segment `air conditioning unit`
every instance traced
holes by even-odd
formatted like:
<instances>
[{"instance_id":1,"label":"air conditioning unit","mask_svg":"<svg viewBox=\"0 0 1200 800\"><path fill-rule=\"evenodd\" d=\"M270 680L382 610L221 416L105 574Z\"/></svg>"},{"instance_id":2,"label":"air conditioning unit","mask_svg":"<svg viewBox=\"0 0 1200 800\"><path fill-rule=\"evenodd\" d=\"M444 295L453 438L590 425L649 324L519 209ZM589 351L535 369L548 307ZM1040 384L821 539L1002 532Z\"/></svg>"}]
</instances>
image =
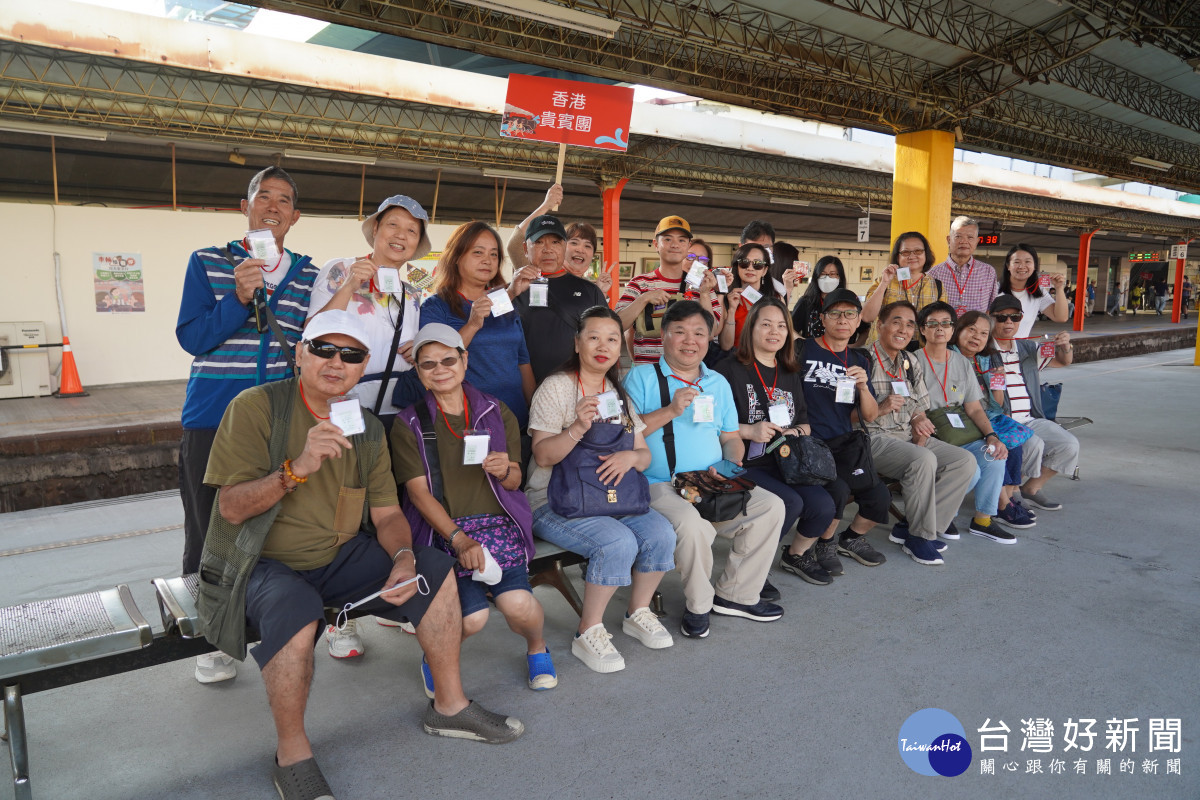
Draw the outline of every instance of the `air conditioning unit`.
<instances>
[{"instance_id":1,"label":"air conditioning unit","mask_svg":"<svg viewBox=\"0 0 1200 800\"><path fill-rule=\"evenodd\" d=\"M48 351L42 348L23 350L0 350L0 399L51 395L51 387ZM0 346L46 344L45 324L41 322L0 322Z\"/></svg>"}]
</instances>

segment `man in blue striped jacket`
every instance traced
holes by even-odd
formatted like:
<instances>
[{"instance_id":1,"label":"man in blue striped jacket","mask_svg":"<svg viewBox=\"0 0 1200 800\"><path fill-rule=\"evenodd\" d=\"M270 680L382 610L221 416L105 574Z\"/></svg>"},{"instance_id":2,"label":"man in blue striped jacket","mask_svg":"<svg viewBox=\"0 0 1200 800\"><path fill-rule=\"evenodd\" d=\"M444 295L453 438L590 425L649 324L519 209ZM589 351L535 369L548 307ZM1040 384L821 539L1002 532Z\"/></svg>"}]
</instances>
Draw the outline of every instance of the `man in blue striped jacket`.
<instances>
[{"instance_id":1,"label":"man in blue striped jacket","mask_svg":"<svg viewBox=\"0 0 1200 800\"><path fill-rule=\"evenodd\" d=\"M181 347L194 356L182 411L183 436L179 458L179 479L185 515L184 574L197 572L216 490L202 483L213 440L228 403L243 390L264 383L290 377L286 355L272 332L259 333L254 310L254 293L261 288L291 348L301 339L311 288L318 270L309 257L291 253L284 248L284 236L299 218L297 185L282 168L272 166L254 175L241 206L251 232L270 231L279 255L265 259L251 257L248 237L194 251L188 262L176 332ZM205 683L231 679L237 671L230 657L211 653L197 659L196 679Z\"/></svg>"}]
</instances>

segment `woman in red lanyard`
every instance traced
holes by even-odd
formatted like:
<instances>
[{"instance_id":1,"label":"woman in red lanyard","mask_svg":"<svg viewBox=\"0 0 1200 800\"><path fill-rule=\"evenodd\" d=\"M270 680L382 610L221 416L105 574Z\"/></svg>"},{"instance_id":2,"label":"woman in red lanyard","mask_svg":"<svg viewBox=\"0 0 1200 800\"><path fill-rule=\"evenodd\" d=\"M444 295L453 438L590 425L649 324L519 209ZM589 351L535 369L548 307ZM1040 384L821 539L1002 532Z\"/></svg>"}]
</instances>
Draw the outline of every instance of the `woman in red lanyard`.
<instances>
[{"instance_id":1,"label":"woman in red lanyard","mask_svg":"<svg viewBox=\"0 0 1200 800\"><path fill-rule=\"evenodd\" d=\"M918 314L918 326L924 333L926 344L915 359L924 373L930 409L947 408L947 416L966 414L984 436L961 446L974 456L981 476L974 487L975 512L968 530L973 534L1004 544L1015 544L1015 536L1000 526L993 516L997 514L1008 454L1005 446L994 432L981 402L985 397L975 377L973 361L947 347L956 321L956 313L951 305L938 301L925 306Z\"/></svg>"},{"instance_id":2,"label":"woman in red lanyard","mask_svg":"<svg viewBox=\"0 0 1200 800\"><path fill-rule=\"evenodd\" d=\"M779 298L778 293L769 277L770 256L762 245L748 243L738 248L733 255L732 264L734 275L729 293L725 297L725 307L723 317L727 322L722 328L719 340L721 348L726 351L732 350L740 340L742 330L750 310L760 298Z\"/></svg>"},{"instance_id":3,"label":"woman in red lanyard","mask_svg":"<svg viewBox=\"0 0 1200 800\"><path fill-rule=\"evenodd\" d=\"M871 323L871 329L863 346L868 347L878 339L878 325L877 318L882 307L895 301L906 300L918 310L930 303L942 299L942 288L939 282L925 273L933 264L932 248L924 235L915 231L899 234L894 242L888 266L884 267L875 283L868 289L862 312L862 322ZM918 337L914 337L907 350L914 352L919 348Z\"/></svg>"},{"instance_id":4,"label":"woman in red lanyard","mask_svg":"<svg viewBox=\"0 0 1200 800\"><path fill-rule=\"evenodd\" d=\"M743 464L747 469L746 477L780 497L785 506L785 515L780 534L781 539L796 525L796 535L789 548L785 547L784 564L820 564L829 575L843 574L833 534L835 505L829 493L822 486L796 486L785 483L778 469L774 452L767 452L768 446L785 434L795 436L810 436L802 379L795 355L790 317L784 304L779 298L763 298L753 306L746 318L736 352L718 364L715 370L726 377L733 391L741 437L745 440L746 454ZM764 599L778 599L778 591L767 581L761 594ZM807 575L821 571L796 567L796 574L811 582L828 583L828 578L814 582Z\"/></svg>"}]
</instances>

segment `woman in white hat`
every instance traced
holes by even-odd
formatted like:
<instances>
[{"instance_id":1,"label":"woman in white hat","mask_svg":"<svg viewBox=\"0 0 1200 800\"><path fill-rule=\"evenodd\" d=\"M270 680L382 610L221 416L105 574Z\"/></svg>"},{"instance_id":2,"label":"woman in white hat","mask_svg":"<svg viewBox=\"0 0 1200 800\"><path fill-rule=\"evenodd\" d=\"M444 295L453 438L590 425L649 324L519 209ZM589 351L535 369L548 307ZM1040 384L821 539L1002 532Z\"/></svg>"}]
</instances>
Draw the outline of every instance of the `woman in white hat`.
<instances>
[{"instance_id":1,"label":"woman in white hat","mask_svg":"<svg viewBox=\"0 0 1200 800\"><path fill-rule=\"evenodd\" d=\"M395 414L421 396L423 390L413 371L412 344L419 327L419 292L392 270L403 270L408 262L424 257L432 249L427 231L428 215L418 202L404 195L395 195L384 200L362 223L363 235L373 251L365 256L333 259L324 265L314 282L308 316L330 309L348 310L361 316L370 335L370 359L366 372L355 391L362 405L377 414L389 429Z\"/></svg>"}]
</instances>

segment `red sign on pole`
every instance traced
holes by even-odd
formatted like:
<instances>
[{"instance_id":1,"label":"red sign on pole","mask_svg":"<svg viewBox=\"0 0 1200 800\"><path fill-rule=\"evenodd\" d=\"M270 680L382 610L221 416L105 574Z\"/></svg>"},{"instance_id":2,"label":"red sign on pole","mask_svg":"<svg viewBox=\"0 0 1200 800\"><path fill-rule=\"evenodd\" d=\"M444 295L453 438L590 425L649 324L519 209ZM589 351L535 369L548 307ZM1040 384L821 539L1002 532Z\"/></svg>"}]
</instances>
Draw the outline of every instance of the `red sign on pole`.
<instances>
[{"instance_id":1,"label":"red sign on pole","mask_svg":"<svg viewBox=\"0 0 1200 800\"><path fill-rule=\"evenodd\" d=\"M501 136L618 151L627 151L629 139L628 133L633 101L633 89L628 87L509 74L505 109L501 124Z\"/></svg>"}]
</instances>

